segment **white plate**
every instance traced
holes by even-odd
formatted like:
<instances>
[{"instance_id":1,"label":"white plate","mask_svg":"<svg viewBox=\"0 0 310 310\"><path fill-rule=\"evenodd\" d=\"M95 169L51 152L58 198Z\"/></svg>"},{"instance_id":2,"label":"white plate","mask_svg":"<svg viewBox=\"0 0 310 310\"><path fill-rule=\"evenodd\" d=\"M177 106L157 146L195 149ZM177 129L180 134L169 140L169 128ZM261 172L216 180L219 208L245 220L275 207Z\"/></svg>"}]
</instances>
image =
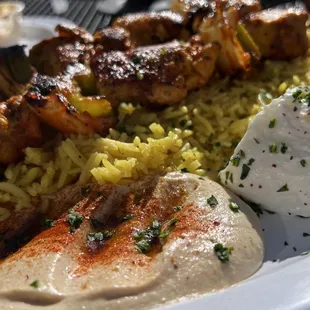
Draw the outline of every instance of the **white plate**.
<instances>
[{"instance_id":1,"label":"white plate","mask_svg":"<svg viewBox=\"0 0 310 310\"><path fill-rule=\"evenodd\" d=\"M22 26L22 36L18 43L18 44L27 46L26 49L27 51L34 45L43 40L54 36L55 34L54 28L55 30L56 25L60 24L75 25L73 22L67 19L55 17L49 17L45 16L43 17L30 16L26 17L23 17Z\"/></svg>"},{"instance_id":2,"label":"white plate","mask_svg":"<svg viewBox=\"0 0 310 310\"><path fill-rule=\"evenodd\" d=\"M183 310L187 309L204 310L210 309L267 310L310 310L310 255L301 255L310 249L310 236L303 236L303 233L310 233L310 219L303 218L292 216L282 216L275 214L269 214L264 210L264 214L260 217L263 229L266 253L263 266L255 275L243 282L221 291L205 295L199 298L163 308L167 310Z\"/></svg>"},{"instance_id":3,"label":"white plate","mask_svg":"<svg viewBox=\"0 0 310 310\"><path fill-rule=\"evenodd\" d=\"M310 310L310 255L300 255L306 251L310 250L310 237L304 237L303 233L310 233L310 219L306 219L292 216L280 216L276 214L271 215L264 211L264 213L261 217L262 227L264 231L266 253L264 263L261 269L254 275L245 281L227 289L167 307L160 309L179 310L191 309L200 310L214 309L263 310L272 310L276 309L287 310ZM22 38L18 44L25 44L29 48L43 39L51 37L55 34L54 29L57 24L61 23L75 25L72 21L66 19L49 17L24 17L22 28L23 29Z\"/></svg>"}]
</instances>

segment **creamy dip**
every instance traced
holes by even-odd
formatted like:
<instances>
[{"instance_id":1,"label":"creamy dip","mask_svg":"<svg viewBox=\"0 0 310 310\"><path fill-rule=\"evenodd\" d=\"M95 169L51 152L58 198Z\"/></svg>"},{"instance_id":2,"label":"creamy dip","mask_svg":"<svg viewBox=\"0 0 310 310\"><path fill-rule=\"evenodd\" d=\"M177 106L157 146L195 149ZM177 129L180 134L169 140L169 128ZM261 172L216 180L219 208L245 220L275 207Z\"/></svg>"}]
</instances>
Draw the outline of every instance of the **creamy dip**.
<instances>
[{"instance_id":1,"label":"creamy dip","mask_svg":"<svg viewBox=\"0 0 310 310\"><path fill-rule=\"evenodd\" d=\"M0 309L45 309L88 309L148 309L190 297L225 288L251 276L261 266L263 258L263 244L260 234L260 228L257 216L245 203L215 182L191 174L171 173L163 177L149 177L130 186L106 186L90 185L87 189L88 198L80 201L74 208L76 214L83 214L84 219L80 226L70 232L67 215L59 219L54 226L41 233L19 251L0 263ZM125 211L130 213L123 222L115 226L114 236L110 239L97 251L91 253L86 244L87 235L93 231L91 217L105 219L111 212L115 215ZM135 236L144 229L157 225L161 223L159 242L155 240L146 252L141 249Z\"/></svg>"},{"instance_id":2,"label":"creamy dip","mask_svg":"<svg viewBox=\"0 0 310 310\"><path fill-rule=\"evenodd\" d=\"M269 210L284 214L294 214L309 217L310 213L310 146L309 142L310 130L310 87L296 87L288 90L285 94L264 107L262 111L253 119L245 135L237 147L227 167L219 173L221 182L237 194Z\"/></svg>"}]
</instances>

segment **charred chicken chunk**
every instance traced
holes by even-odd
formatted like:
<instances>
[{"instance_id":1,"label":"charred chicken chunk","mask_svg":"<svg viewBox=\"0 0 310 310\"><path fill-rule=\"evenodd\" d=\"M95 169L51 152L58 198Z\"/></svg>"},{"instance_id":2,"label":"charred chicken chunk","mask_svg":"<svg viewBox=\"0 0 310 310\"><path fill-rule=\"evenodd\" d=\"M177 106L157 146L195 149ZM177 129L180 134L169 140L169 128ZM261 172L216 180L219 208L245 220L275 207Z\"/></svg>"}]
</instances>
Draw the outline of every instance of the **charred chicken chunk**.
<instances>
[{"instance_id":1,"label":"charred chicken chunk","mask_svg":"<svg viewBox=\"0 0 310 310\"><path fill-rule=\"evenodd\" d=\"M12 163L20 159L23 155L23 151L25 147L30 146L34 147L39 145L42 140L40 124L39 119L22 99L21 95L9 99L8 101L0 103L0 164L7 164Z\"/></svg>"},{"instance_id":2,"label":"charred chicken chunk","mask_svg":"<svg viewBox=\"0 0 310 310\"><path fill-rule=\"evenodd\" d=\"M130 33L126 30L122 28L118 27L108 27L96 32L94 35L94 41L96 48L99 44L103 51L108 52L113 50L117 50L122 51L132 48L132 44L130 38Z\"/></svg>"},{"instance_id":3,"label":"charred chicken chunk","mask_svg":"<svg viewBox=\"0 0 310 310\"><path fill-rule=\"evenodd\" d=\"M308 49L308 41L306 33L306 22L308 18L308 14L305 10L298 8L280 9L282 8L275 8L251 14L243 20L243 24L252 37L255 42L258 46L262 55L267 58L282 60L289 59L300 56L305 55Z\"/></svg>"},{"instance_id":4,"label":"charred chicken chunk","mask_svg":"<svg viewBox=\"0 0 310 310\"><path fill-rule=\"evenodd\" d=\"M228 14L234 16L228 16L229 22L235 24L242 18L248 14L253 12L257 12L261 10L261 3L257 0L210 0L212 1L204 0L172 0L171 10L178 13L183 17L186 24L190 25L193 31L197 33L201 24L204 19L213 18L219 13L224 12ZM219 8L221 12L217 12Z\"/></svg>"},{"instance_id":5,"label":"charred chicken chunk","mask_svg":"<svg viewBox=\"0 0 310 310\"><path fill-rule=\"evenodd\" d=\"M84 97L79 94L72 81L70 76L55 78L44 76L37 74L33 79L24 97L25 100L43 121L64 134L76 134L87 135L96 133L105 134L114 123L114 118L110 115L111 111L110 103L102 97L98 96L92 97Z\"/></svg>"},{"instance_id":6,"label":"charred chicken chunk","mask_svg":"<svg viewBox=\"0 0 310 310\"><path fill-rule=\"evenodd\" d=\"M193 31L197 32L202 21L204 17L212 16L216 13L215 6L215 2L211 1L203 0L173 0L171 6L171 10L181 15L183 17L185 25L190 25Z\"/></svg>"},{"instance_id":7,"label":"charred chicken chunk","mask_svg":"<svg viewBox=\"0 0 310 310\"><path fill-rule=\"evenodd\" d=\"M184 99L190 90L201 87L207 84L214 70L219 51L219 46L213 43L205 45L197 40L183 45L176 41L168 44L139 48L126 52L97 53L92 62L92 67L99 91L104 95L113 103L125 102L132 101L162 105L177 103Z\"/></svg>"},{"instance_id":8,"label":"charred chicken chunk","mask_svg":"<svg viewBox=\"0 0 310 310\"><path fill-rule=\"evenodd\" d=\"M189 37L189 33L185 28L183 22L183 18L178 14L168 11L157 13L151 13L131 14L120 17L115 20L113 24L114 27L120 27L126 29L130 34L130 38L132 43L135 47L151 45L163 43L170 41L174 39L187 40Z\"/></svg>"},{"instance_id":9,"label":"charred chicken chunk","mask_svg":"<svg viewBox=\"0 0 310 310\"><path fill-rule=\"evenodd\" d=\"M66 38L72 40L76 40L82 43L92 43L94 40L93 36L86 30L75 26L70 26L61 24L56 26L55 30L59 35L59 37L64 38Z\"/></svg>"},{"instance_id":10,"label":"charred chicken chunk","mask_svg":"<svg viewBox=\"0 0 310 310\"><path fill-rule=\"evenodd\" d=\"M201 24L199 28L199 33L202 40L207 43L210 42L218 42L221 47L218 62L219 71L224 75L233 75L239 73L248 71L250 67L250 54L246 53L244 49L241 45L237 37L237 33L235 29L228 23L227 18L221 11L219 8L217 14L211 18L205 18Z\"/></svg>"},{"instance_id":11,"label":"charred chicken chunk","mask_svg":"<svg viewBox=\"0 0 310 310\"><path fill-rule=\"evenodd\" d=\"M73 28L60 25L55 28L59 32L59 36L44 40L33 47L30 51L29 58L31 63L37 70L41 74L52 76L55 76L60 73L65 71L69 65L82 64L88 65L89 55L93 46L90 44L93 40L91 35L84 30L76 27Z\"/></svg>"},{"instance_id":12,"label":"charred chicken chunk","mask_svg":"<svg viewBox=\"0 0 310 310\"><path fill-rule=\"evenodd\" d=\"M233 8L237 11L239 19L240 19L251 13L258 12L262 10L261 4L259 0L221 0L219 3L222 10L225 11L230 10L228 9Z\"/></svg>"}]
</instances>

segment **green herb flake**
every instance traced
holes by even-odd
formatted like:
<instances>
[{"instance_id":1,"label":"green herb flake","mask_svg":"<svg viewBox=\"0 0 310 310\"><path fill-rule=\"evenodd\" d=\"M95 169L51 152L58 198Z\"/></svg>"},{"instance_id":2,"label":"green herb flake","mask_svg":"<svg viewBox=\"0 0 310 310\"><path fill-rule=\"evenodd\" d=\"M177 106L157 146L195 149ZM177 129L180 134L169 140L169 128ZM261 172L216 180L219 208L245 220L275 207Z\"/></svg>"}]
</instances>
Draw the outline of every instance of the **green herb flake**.
<instances>
[{"instance_id":1,"label":"green herb flake","mask_svg":"<svg viewBox=\"0 0 310 310\"><path fill-rule=\"evenodd\" d=\"M68 211L67 220L68 224L69 222L70 228L70 233L72 233L76 231L76 229L78 229L83 221L84 217L80 214L71 209Z\"/></svg>"},{"instance_id":2,"label":"green herb flake","mask_svg":"<svg viewBox=\"0 0 310 310\"><path fill-rule=\"evenodd\" d=\"M282 192L289 191L288 185L286 184L280 188L277 192Z\"/></svg>"},{"instance_id":3,"label":"green herb flake","mask_svg":"<svg viewBox=\"0 0 310 310\"><path fill-rule=\"evenodd\" d=\"M136 243L136 248L140 253L145 254L151 251L151 245L149 241L145 239L143 239L137 242Z\"/></svg>"},{"instance_id":4,"label":"green herb flake","mask_svg":"<svg viewBox=\"0 0 310 310\"><path fill-rule=\"evenodd\" d=\"M162 48L161 51L161 55L165 55L167 52L165 48Z\"/></svg>"},{"instance_id":5,"label":"green herb flake","mask_svg":"<svg viewBox=\"0 0 310 310\"><path fill-rule=\"evenodd\" d=\"M250 171L250 167L248 165L244 164L242 166L241 176L240 174L240 179L243 180L247 177Z\"/></svg>"},{"instance_id":6,"label":"green herb flake","mask_svg":"<svg viewBox=\"0 0 310 310\"><path fill-rule=\"evenodd\" d=\"M276 119L272 119L269 124L269 128L274 128L276 124Z\"/></svg>"},{"instance_id":7,"label":"green herb flake","mask_svg":"<svg viewBox=\"0 0 310 310\"><path fill-rule=\"evenodd\" d=\"M285 154L288 148L285 143L282 142L281 145L280 152L283 154Z\"/></svg>"},{"instance_id":8,"label":"green herb flake","mask_svg":"<svg viewBox=\"0 0 310 310\"><path fill-rule=\"evenodd\" d=\"M182 168L181 171L183 173L188 173L189 172L187 168Z\"/></svg>"},{"instance_id":9,"label":"green herb flake","mask_svg":"<svg viewBox=\"0 0 310 310\"><path fill-rule=\"evenodd\" d=\"M306 167L307 163L306 160L302 159L300 162L300 164L303 166L301 167Z\"/></svg>"},{"instance_id":10,"label":"green herb flake","mask_svg":"<svg viewBox=\"0 0 310 310\"><path fill-rule=\"evenodd\" d=\"M221 244L222 243L216 243L214 247L214 251L218 258L222 263L226 263L229 262L230 256L231 255L233 250L234 250L233 247L226 247Z\"/></svg>"},{"instance_id":11,"label":"green herb flake","mask_svg":"<svg viewBox=\"0 0 310 310\"><path fill-rule=\"evenodd\" d=\"M136 56L133 57L132 62L136 65L140 64L141 62L141 58L140 57L136 55Z\"/></svg>"},{"instance_id":12,"label":"green herb flake","mask_svg":"<svg viewBox=\"0 0 310 310\"><path fill-rule=\"evenodd\" d=\"M276 141L275 143L269 146L269 149L270 153L277 153L278 144Z\"/></svg>"},{"instance_id":13,"label":"green herb flake","mask_svg":"<svg viewBox=\"0 0 310 310\"><path fill-rule=\"evenodd\" d=\"M87 240L91 242L98 242L103 241L104 237L102 232L98 232L96 233L89 233L87 236Z\"/></svg>"},{"instance_id":14,"label":"green herb flake","mask_svg":"<svg viewBox=\"0 0 310 310\"><path fill-rule=\"evenodd\" d=\"M183 207L181 206L175 206L177 207L173 207L173 211L176 212L177 212L181 211Z\"/></svg>"},{"instance_id":15,"label":"green herb flake","mask_svg":"<svg viewBox=\"0 0 310 310\"><path fill-rule=\"evenodd\" d=\"M240 163L240 162L245 156L245 154L241 149L236 155L232 157L231 161L232 165L238 167Z\"/></svg>"},{"instance_id":16,"label":"green herb flake","mask_svg":"<svg viewBox=\"0 0 310 310\"><path fill-rule=\"evenodd\" d=\"M140 71L138 71L136 75L138 79L139 80L143 80L144 78L144 74Z\"/></svg>"},{"instance_id":17,"label":"green herb flake","mask_svg":"<svg viewBox=\"0 0 310 310\"><path fill-rule=\"evenodd\" d=\"M38 280L33 281L30 285L30 286L34 288L38 288L39 286L40 285Z\"/></svg>"},{"instance_id":18,"label":"green herb flake","mask_svg":"<svg viewBox=\"0 0 310 310\"><path fill-rule=\"evenodd\" d=\"M239 187L240 188L244 188L244 185L243 184L239 184L238 188Z\"/></svg>"},{"instance_id":19,"label":"green herb flake","mask_svg":"<svg viewBox=\"0 0 310 310\"><path fill-rule=\"evenodd\" d=\"M237 203L231 201L229 205L229 207L234 213L238 213L240 208Z\"/></svg>"},{"instance_id":20,"label":"green herb flake","mask_svg":"<svg viewBox=\"0 0 310 310\"><path fill-rule=\"evenodd\" d=\"M247 164L249 166L251 166L255 161L255 159L254 158L250 158L250 159Z\"/></svg>"},{"instance_id":21,"label":"green herb flake","mask_svg":"<svg viewBox=\"0 0 310 310\"><path fill-rule=\"evenodd\" d=\"M216 198L212 195L207 199L207 202L212 208L217 206L218 204L218 202Z\"/></svg>"},{"instance_id":22,"label":"green herb flake","mask_svg":"<svg viewBox=\"0 0 310 310\"><path fill-rule=\"evenodd\" d=\"M297 89L292 95L295 100L294 101L296 100L303 94L301 89Z\"/></svg>"},{"instance_id":23,"label":"green herb flake","mask_svg":"<svg viewBox=\"0 0 310 310\"><path fill-rule=\"evenodd\" d=\"M55 226L55 221L50 219L44 218L41 220L41 226L45 228L50 228Z\"/></svg>"}]
</instances>

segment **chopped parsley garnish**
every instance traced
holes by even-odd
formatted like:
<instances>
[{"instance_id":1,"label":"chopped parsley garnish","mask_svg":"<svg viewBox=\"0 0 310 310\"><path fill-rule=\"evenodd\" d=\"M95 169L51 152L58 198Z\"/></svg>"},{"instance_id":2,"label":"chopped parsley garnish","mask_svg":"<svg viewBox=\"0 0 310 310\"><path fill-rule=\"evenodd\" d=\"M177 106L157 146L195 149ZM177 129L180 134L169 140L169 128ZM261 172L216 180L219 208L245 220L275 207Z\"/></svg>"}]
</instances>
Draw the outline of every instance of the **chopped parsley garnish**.
<instances>
[{"instance_id":1,"label":"chopped parsley garnish","mask_svg":"<svg viewBox=\"0 0 310 310\"><path fill-rule=\"evenodd\" d=\"M41 220L41 226L46 228L50 228L55 226L55 221L50 219L44 218Z\"/></svg>"},{"instance_id":2,"label":"chopped parsley garnish","mask_svg":"<svg viewBox=\"0 0 310 310\"><path fill-rule=\"evenodd\" d=\"M286 184L280 188L277 192L282 192L289 191L288 185Z\"/></svg>"},{"instance_id":3,"label":"chopped parsley garnish","mask_svg":"<svg viewBox=\"0 0 310 310\"><path fill-rule=\"evenodd\" d=\"M149 241L145 239L142 239L136 242L136 248L140 253L145 254L151 251L151 245Z\"/></svg>"},{"instance_id":4,"label":"chopped parsley garnish","mask_svg":"<svg viewBox=\"0 0 310 310\"><path fill-rule=\"evenodd\" d=\"M31 287L38 288L39 286L39 282L40 281L37 280L33 281L30 285Z\"/></svg>"},{"instance_id":5,"label":"chopped parsley garnish","mask_svg":"<svg viewBox=\"0 0 310 310\"><path fill-rule=\"evenodd\" d=\"M83 221L84 217L80 214L71 209L68 211L67 220L70 226L70 233L72 233L76 231L76 229L78 229Z\"/></svg>"},{"instance_id":6,"label":"chopped parsley garnish","mask_svg":"<svg viewBox=\"0 0 310 310\"><path fill-rule=\"evenodd\" d=\"M144 74L140 71L138 71L136 75L138 79L139 80L143 80L144 78Z\"/></svg>"},{"instance_id":7,"label":"chopped parsley garnish","mask_svg":"<svg viewBox=\"0 0 310 310\"><path fill-rule=\"evenodd\" d=\"M183 173L188 173L188 169L186 168L182 168L181 171Z\"/></svg>"},{"instance_id":8,"label":"chopped parsley garnish","mask_svg":"<svg viewBox=\"0 0 310 310\"><path fill-rule=\"evenodd\" d=\"M216 147L220 147L221 145L221 143L219 142L217 142L213 145Z\"/></svg>"},{"instance_id":9,"label":"chopped parsley garnish","mask_svg":"<svg viewBox=\"0 0 310 310\"><path fill-rule=\"evenodd\" d=\"M299 97L302 93L302 90L301 89L297 89L292 95L295 100L294 101L299 98Z\"/></svg>"},{"instance_id":10,"label":"chopped parsley garnish","mask_svg":"<svg viewBox=\"0 0 310 310\"><path fill-rule=\"evenodd\" d=\"M284 144L282 141L280 150L282 154L285 154L288 148L285 143Z\"/></svg>"},{"instance_id":11,"label":"chopped parsley garnish","mask_svg":"<svg viewBox=\"0 0 310 310\"><path fill-rule=\"evenodd\" d=\"M133 57L132 62L136 65L140 64L141 62L141 58L140 57L136 55L136 56Z\"/></svg>"},{"instance_id":12,"label":"chopped parsley garnish","mask_svg":"<svg viewBox=\"0 0 310 310\"><path fill-rule=\"evenodd\" d=\"M114 232L110 230L106 230L102 232L90 233L87 236L88 245L90 249L95 250L99 249L103 244L103 241L112 238Z\"/></svg>"},{"instance_id":13,"label":"chopped parsley garnish","mask_svg":"<svg viewBox=\"0 0 310 310\"><path fill-rule=\"evenodd\" d=\"M151 251L151 244L159 237L161 228L161 223L160 223L156 220L154 221L153 221L150 227L144 230L140 230L135 232L133 236L133 237L136 241L136 249L140 252L144 254L145 254Z\"/></svg>"},{"instance_id":14,"label":"chopped parsley garnish","mask_svg":"<svg viewBox=\"0 0 310 310\"><path fill-rule=\"evenodd\" d=\"M243 184L239 184L240 189L241 188L244 188L244 185Z\"/></svg>"},{"instance_id":15,"label":"chopped parsley garnish","mask_svg":"<svg viewBox=\"0 0 310 310\"><path fill-rule=\"evenodd\" d=\"M243 180L247 177L250 171L250 167L248 165L244 164L243 163L242 168L240 179Z\"/></svg>"},{"instance_id":16,"label":"chopped parsley garnish","mask_svg":"<svg viewBox=\"0 0 310 310\"><path fill-rule=\"evenodd\" d=\"M161 55L165 55L167 51L165 50L167 49L163 48L161 50Z\"/></svg>"},{"instance_id":17,"label":"chopped parsley garnish","mask_svg":"<svg viewBox=\"0 0 310 310\"><path fill-rule=\"evenodd\" d=\"M153 221L150 227L144 230L140 230L136 231L133 235L133 237L136 242L136 250L142 253L145 254L151 251L152 247L152 244L156 242L161 242L159 243L163 244L164 239L167 238L170 232L176 224L178 221L178 217L174 217L166 224L166 228L163 230L161 229L163 225L159 222L157 220Z\"/></svg>"},{"instance_id":18,"label":"chopped parsley garnish","mask_svg":"<svg viewBox=\"0 0 310 310\"><path fill-rule=\"evenodd\" d=\"M277 150L278 144L276 141L275 143L269 146L269 149L270 153L277 153Z\"/></svg>"},{"instance_id":19,"label":"chopped parsley garnish","mask_svg":"<svg viewBox=\"0 0 310 310\"><path fill-rule=\"evenodd\" d=\"M255 159L254 158L250 158L250 159L247 164L249 166L251 166L255 161Z\"/></svg>"},{"instance_id":20,"label":"chopped parsley garnish","mask_svg":"<svg viewBox=\"0 0 310 310\"><path fill-rule=\"evenodd\" d=\"M212 195L207 199L207 203L212 207L214 207L218 205L218 202L216 198Z\"/></svg>"},{"instance_id":21,"label":"chopped parsley garnish","mask_svg":"<svg viewBox=\"0 0 310 310\"><path fill-rule=\"evenodd\" d=\"M214 251L216 254L218 258L222 263L226 263L229 262L229 258L232 253L233 249L234 251L233 247L226 247L221 244L222 243L216 243L214 247Z\"/></svg>"},{"instance_id":22,"label":"chopped parsley garnish","mask_svg":"<svg viewBox=\"0 0 310 310\"><path fill-rule=\"evenodd\" d=\"M245 156L245 154L241 149L231 160L232 165L238 167L240 163L241 159L243 159Z\"/></svg>"},{"instance_id":23,"label":"chopped parsley garnish","mask_svg":"<svg viewBox=\"0 0 310 310\"><path fill-rule=\"evenodd\" d=\"M103 241L104 237L103 238L103 233L99 232L97 233L89 233L87 236L87 240L92 242L97 241Z\"/></svg>"},{"instance_id":24,"label":"chopped parsley garnish","mask_svg":"<svg viewBox=\"0 0 310 310\"><path fill-rule=\"evenodd\" d=\"M177 207L173 207L173 209L176 213L177 212L182 210L182 206L175 206Z\"/></svg>"},{"instance_id":25,"label":"chopped parsley garnish","mask_svg":"<svg viewBox=\"0 0 310 310\"><path fill-rule=\"evenodd\" d=\"M82 195L87 195L90 191L90 185L87 186L82 188L81 187L81 191Z\"/></svg>"},{"instance_id":26,"label":"chopped parsley garnish","mask_svg":"<svg viewBox=\"0 0 310 310\"><path fill-rule=\"evenodd\" d=\"M276 119L272 119L269 124L269 128L274 128L276 123Z\"/></svg>"},{"instance_id":27,"label":"chopped parsley garnish","mask_svg":"<svg viewBox=\"0 0 310 310\"><path fill-rule=\"evenodd\" d=\"M300 162L300 164L303 166L301 167L306 167L307 163L306 160L302 159Z\"/></svg>"},{"instance_id":28,"label":"chopped parsley garnish","mask_svg":"<svg viewBox=\"0 0 310 310\"><path fill-rule=\"evenodd\" d=\"M229 205L229 207L234 213L238 213L240 208L237 203L231 201Z\"/></svg>"},{"instance_id":29,"label":"chopped parsley garnish","mask_svg":"<svg viewBox=\"0 0 310 310\"><path fill-rule=\"evenodd\" d=\"M310 101L310 93L302 93L304 92L300 89L298 89L291 95L293 95L294 101L299 100L300 103L307 103L309 107Z\"/></svg>"}]
</instances>

